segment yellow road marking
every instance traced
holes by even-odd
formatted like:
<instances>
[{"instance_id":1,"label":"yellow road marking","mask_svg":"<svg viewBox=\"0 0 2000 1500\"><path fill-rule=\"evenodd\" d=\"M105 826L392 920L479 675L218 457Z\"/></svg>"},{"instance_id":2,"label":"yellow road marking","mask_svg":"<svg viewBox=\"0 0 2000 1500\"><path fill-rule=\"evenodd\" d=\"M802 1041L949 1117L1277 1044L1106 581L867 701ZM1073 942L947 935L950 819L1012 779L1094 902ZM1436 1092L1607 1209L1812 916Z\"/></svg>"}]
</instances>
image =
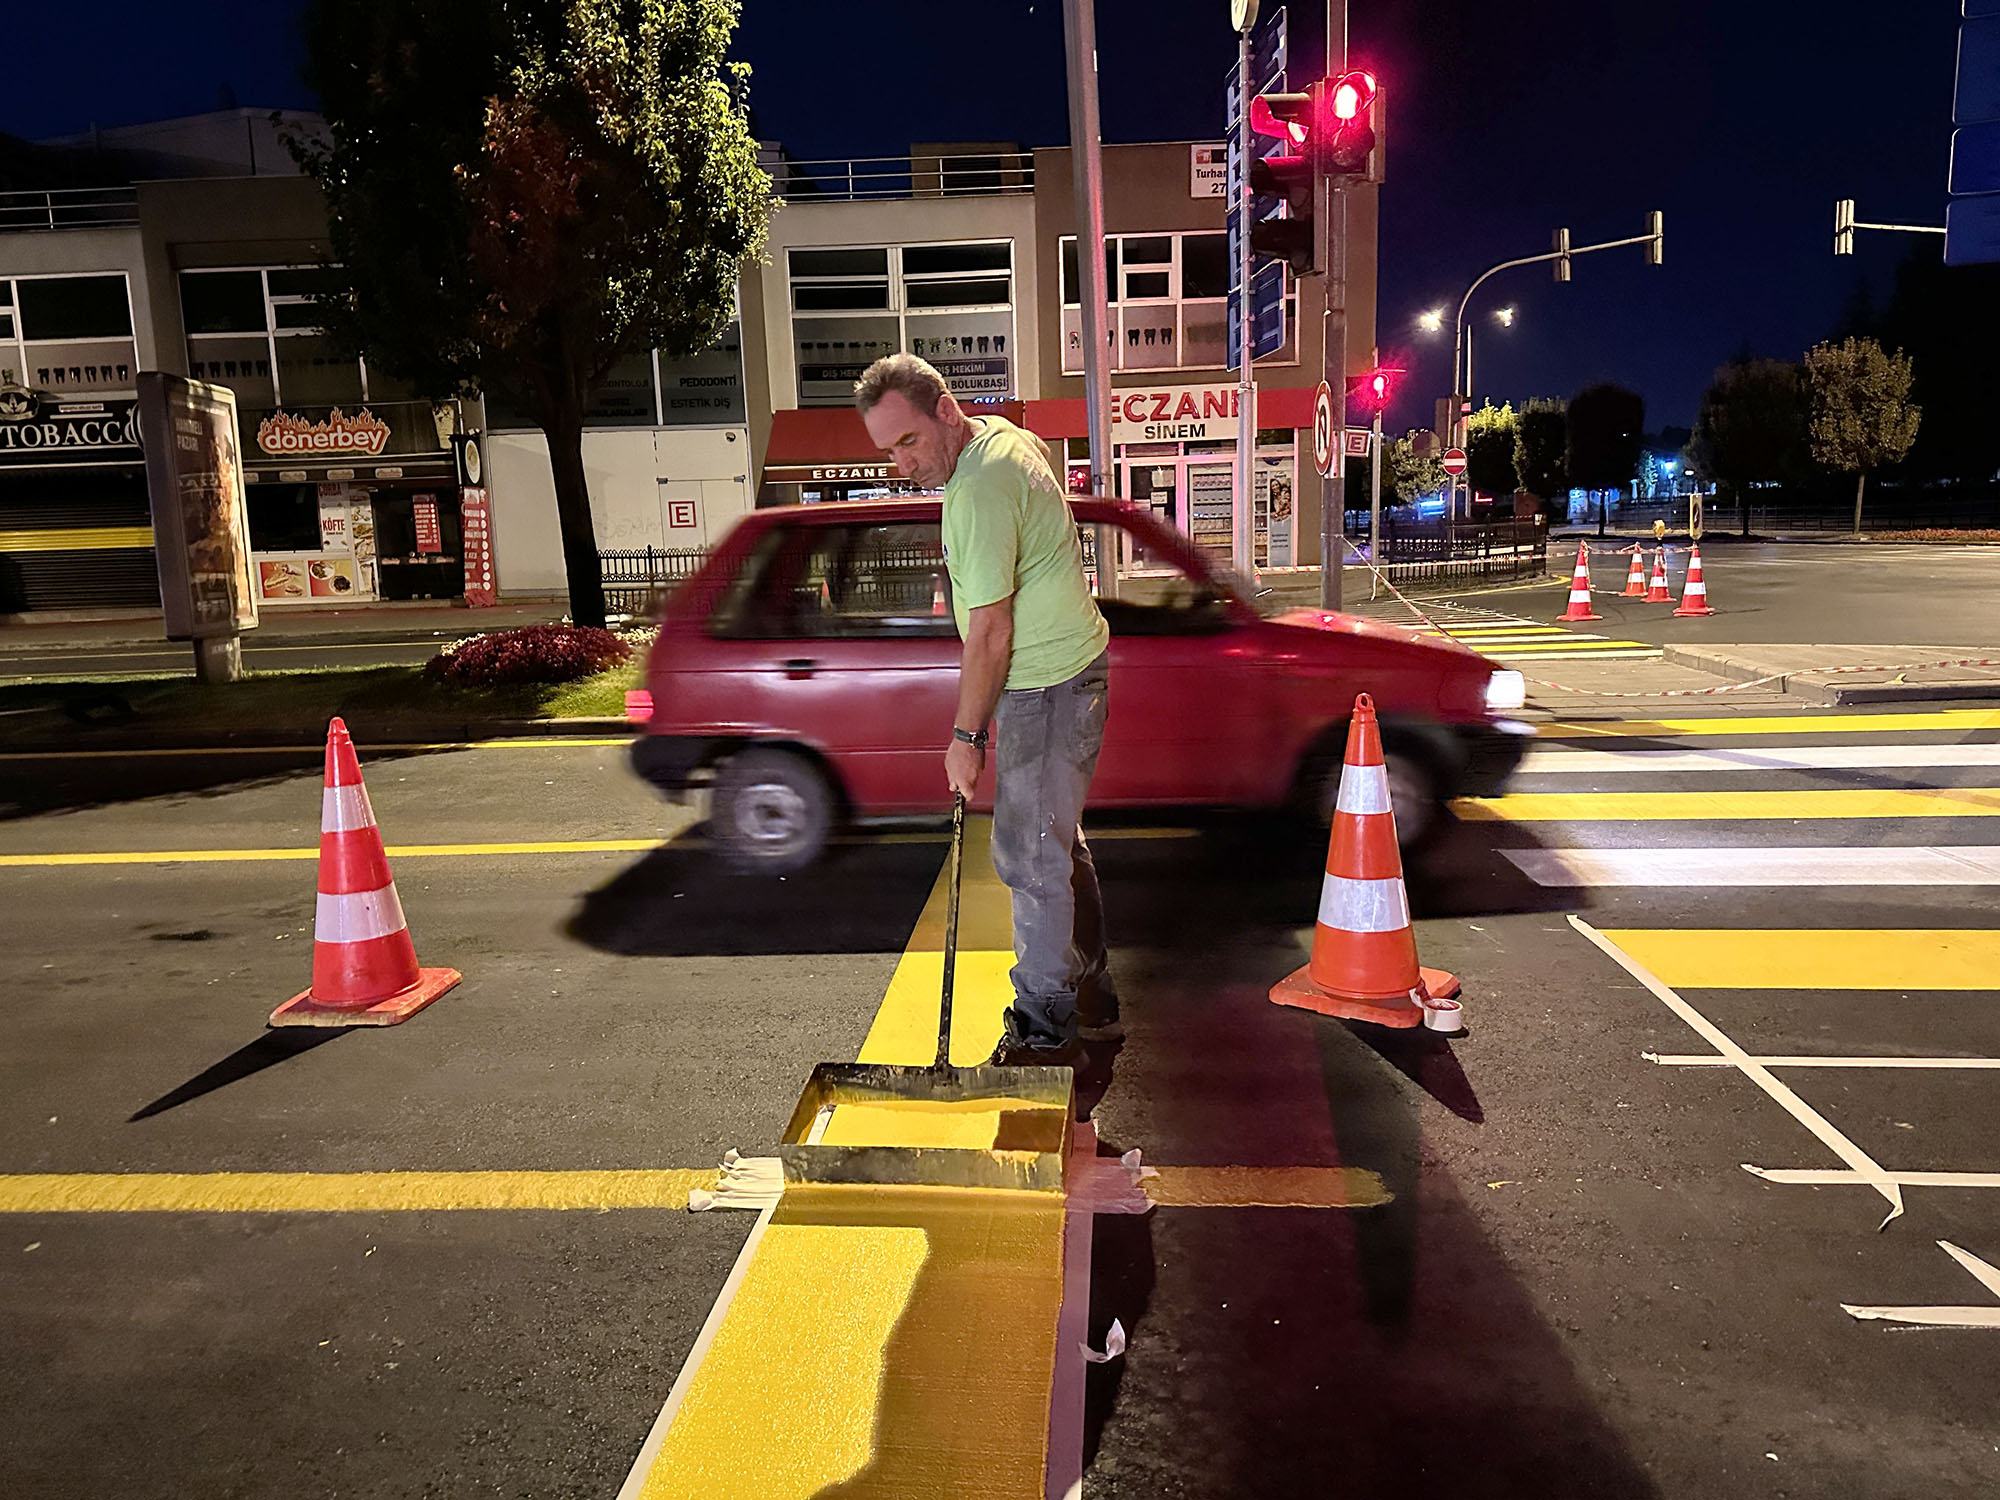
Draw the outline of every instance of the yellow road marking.
<instances>
[{"instance_id":1,"label":"yellow road marking","mask_svg":"<svg viewBox=\"0 0 2000 1500\"><path fill-rule=\"evenodd\" d=\"M619 1208L684 1209L691 1188L715 1189L717 1170L650 1170L365 1172L361 1173L248 1173L26 1174L0 1175L0 1213L136 1212L254 1213L261 1212L367 1212L443 1210L597 1210Z\"/></svg>"},{"instance_id":2,"label":"yellow road marking","mask_svg":"<svg viewBox=\"0 0 2000 1500\"><path fill-rule=\"evenodd\" d=\"M1387 1203L1393 1198L1376 1172L1346 1167L1225 1167L1159 1167L1157 1176L1143 1183L1146 1193L1157 1205L1183 1207L1368 1207Z\"/></svg>"},{"instance_id":3,"label":"yellow road marking","mask_svg":"<svg viewBox=\"0 0 2000 1500\"><path fill-rule=\"evenodd\" d=\"M318 859L317 847L284 849L226 849L61 853L0 855L0 868L290 861L310 861ZM386 853L392 858L490 856L584 853L646 852L662 847L659 839L588 840L387 846Z\"/></svg>"},{"instance_id":4,"label":"yellow road marking","mask_svg":"<svg viewBox=\"0 0 2000 1500\"><path fill-rule=\"evenodd\" d=\"M1490 798L1460 798L1450 805L1459 818L1468 821L1605 821L1855 819L2000 816L2000 788L1925 788L1921 789L1819 789L1787 791L1610 792L1602 793L1522 793Z\"/></svg>"},{"instance_id":5,"label":"yellow road marking","mask_svg":"<svg viewBox=\"0 0 2000 1500\"><path fill-rule=\"evenodd\" d=\"M1540 726L1539 737L1551 739L1837 733L1842 734L1941 730L2000 729L2000 709L1957 709L1926 712L1871 714L1832 712L1818 716L1732 717L1584 722L1554 722Z\"/></svg>"},{"instance_id":6,"label":"yellow road marking","mask_svg":"<svg viewBox=\"0 0 2000 1500\"><path fill-rule=\"evenodd\" d=\"M1711 988L1916 991L2000 989L2000 931L1948 929L1611 929L1602 934L1668 985L1678 988Z\"/></svg>"}]
</instances>

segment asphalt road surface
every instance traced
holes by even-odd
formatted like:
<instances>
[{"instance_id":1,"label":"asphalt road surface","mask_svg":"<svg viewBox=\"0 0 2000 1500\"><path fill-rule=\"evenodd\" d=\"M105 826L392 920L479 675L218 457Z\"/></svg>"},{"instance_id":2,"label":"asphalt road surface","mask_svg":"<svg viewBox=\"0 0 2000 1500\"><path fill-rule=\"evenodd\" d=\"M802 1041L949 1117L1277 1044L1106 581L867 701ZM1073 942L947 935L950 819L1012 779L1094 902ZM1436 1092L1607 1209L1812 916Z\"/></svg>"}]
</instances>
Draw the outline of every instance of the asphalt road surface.
<instances>
[{"instance_id":1,"label":"asphalt road surface","mask_svg":"<svg viewBox=\"0 0 2000 1500\"><path fill-rule=\"evenodd\" d=\"M1090 1368L1081 1445L1085 1496L1983 1497L2000 1485L1991 1392L2000 1387L2000 1280L1999 1111L2000 710L1936 706L1896 713L1758 708L1707 719L1656 704L1550 727L1507 798L1466 805L1408 880L1424 962L1463 977L1471 1035L1441 1044L1272 1006L1268 987L1305 957L1325 846L1263 821L1095 821L1128 1038L1094 1051L1078 1085L1108 1154L1135 1147L1164 1169L1301 1167L1373 1173L1388 1201L1362 1207L1169 1206L1096 1220L1087 1291L1092 1348L1116 1318L1131 1338L1124 1358ZM422 961L462 968L464 985L392 1031L266 1033L267 1011L305 986L311 955L319 758L295 752L0 761L0 935L8 1032L0 1053L1 1493L27 1496L610 1496L651 1481L641 1450L753 1230L750 1213L557 1207L579 1174L711 1170L728 1147L766 1154L814 1062L856 1056L917 936L945 851L934 826L859 836L790 881L747 881L715 868L693 812L663 806L630 775L616 743L365 754L368 783ZM350 1174L499 1173L515 1207L461 1206L467 1179L391 1178L428 1206L353 1207ZM780 1307L774 1391L810 1365L835 1308ZM856 1482L767 1487L770 1494L946 1494ZM1843 1307L1933 1309L1934 1328L1855 1316ZM212 1174L199 1209L160 1210L189 1174Z\"/></svg>"}]
</instances>

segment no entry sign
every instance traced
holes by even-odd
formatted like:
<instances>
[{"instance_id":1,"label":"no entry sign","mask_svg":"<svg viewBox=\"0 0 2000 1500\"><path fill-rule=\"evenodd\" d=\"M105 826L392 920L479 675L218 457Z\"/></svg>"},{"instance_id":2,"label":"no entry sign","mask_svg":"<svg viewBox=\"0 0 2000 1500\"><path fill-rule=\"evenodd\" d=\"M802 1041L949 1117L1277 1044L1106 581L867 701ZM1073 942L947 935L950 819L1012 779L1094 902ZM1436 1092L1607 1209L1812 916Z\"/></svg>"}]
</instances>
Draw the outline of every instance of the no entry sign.
<instances>
[{"instance_id":1,"label":"no entry sign","mask_svg":"<svg viewBox=\"0 0 2000 1500\"><path fill-rule=\"evenodd\" d=\"M1447 474L1455 478L1465 473L1468 466L1466 454L1462 449L1454 447L1447 450L1441 455L1440 462Z\"/></svg>"}]
</instances>

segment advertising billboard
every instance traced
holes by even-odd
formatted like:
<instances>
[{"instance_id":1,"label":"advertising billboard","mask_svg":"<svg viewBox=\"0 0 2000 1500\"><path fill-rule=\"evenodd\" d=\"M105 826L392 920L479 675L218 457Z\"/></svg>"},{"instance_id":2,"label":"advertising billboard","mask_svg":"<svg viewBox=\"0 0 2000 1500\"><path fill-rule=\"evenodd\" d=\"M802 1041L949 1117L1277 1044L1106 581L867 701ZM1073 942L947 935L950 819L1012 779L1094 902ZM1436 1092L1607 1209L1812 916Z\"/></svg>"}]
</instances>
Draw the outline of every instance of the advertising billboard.
<instances>
[{"instance_id":1,"label":"advertising billboard","mask_svg":"<svg viewBox=\"0 0 2000 1500\"><path fill-rule=\"evenodd\" d=\"M147 481L167 639L186 640L233 636L258 624L256 592L251 575L243 474L234 395L229 389L150 370L138 375L139 429L146 460Z\"/></svg>"}]
</instances>

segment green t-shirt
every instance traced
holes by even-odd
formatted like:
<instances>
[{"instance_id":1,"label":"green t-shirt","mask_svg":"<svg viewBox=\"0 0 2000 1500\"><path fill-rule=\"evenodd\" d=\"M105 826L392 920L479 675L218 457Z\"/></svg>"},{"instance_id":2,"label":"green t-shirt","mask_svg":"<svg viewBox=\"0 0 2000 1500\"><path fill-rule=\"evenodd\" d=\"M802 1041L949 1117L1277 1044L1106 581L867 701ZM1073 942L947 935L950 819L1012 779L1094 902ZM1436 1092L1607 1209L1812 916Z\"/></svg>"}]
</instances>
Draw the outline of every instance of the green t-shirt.
<instances>
[{"instance_id":1,"label":"green t-shirt","mask_svg":"<svg viewBox=\"0 0 2000 1500\"><path fill-rule=\"evenodd\" d=\"M943 493L942 532L951 582L955 622L962 640L967 634L970 610L1014 597L1012 652L1007 690L1048 687L1075 677L1106 648L1110 632L1087 587L1075 520L1037 440L1005 419L972 418L976 434L962 453Z\"/></svg>"}]
</instances>

